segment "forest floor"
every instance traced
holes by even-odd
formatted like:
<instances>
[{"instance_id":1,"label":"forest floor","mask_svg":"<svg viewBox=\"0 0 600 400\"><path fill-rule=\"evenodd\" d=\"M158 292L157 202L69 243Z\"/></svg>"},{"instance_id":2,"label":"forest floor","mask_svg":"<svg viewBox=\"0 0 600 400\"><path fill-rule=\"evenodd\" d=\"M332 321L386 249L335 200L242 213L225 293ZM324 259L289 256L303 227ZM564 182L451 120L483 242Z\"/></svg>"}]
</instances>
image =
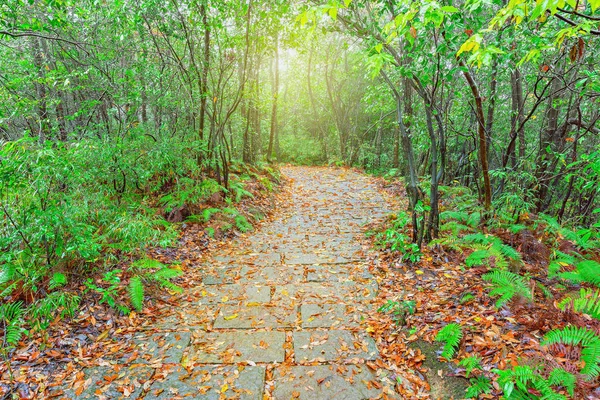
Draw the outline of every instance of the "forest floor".
<instances>
[{"instance_id":1,"label":"forest floor","mask_svg":"<svg viewBox=\"0 0 600 400\"><path fill-rule=\"evenodd\" d=\"M40 384L36 391L41 397L90 399L143 398L149 399L196 398L288 399L292 398L325 399L398 398L396 387L402 370L394 371L384 361L373 337L378 287L377 255L364 235L369 226L380 224L397 205L390 196L381 191L374 179L348 169L285 167L282 172L290 181L278 198L277 212L257 229L198 257L189 241L176 253L188 255L181 266L186 276L178 283L186 289L180 295L164 293L156 304L111 324L111 329L99 330L93 341L77 342L77 335L66 331L62 349L43 349L43 355L60 359L61 351L65 352L63 368L58 369L50 362L45 370L38 350L35 356L23 350L17 355L24 363L13 371L18 382L36 381ZM89 313L85 324L100 325L111 317ZM417 391L426 396L426 384ZM418 350L405 355L419 356ZM27 362L27 357L38 361Z\"/></svg>"}]
</instances>

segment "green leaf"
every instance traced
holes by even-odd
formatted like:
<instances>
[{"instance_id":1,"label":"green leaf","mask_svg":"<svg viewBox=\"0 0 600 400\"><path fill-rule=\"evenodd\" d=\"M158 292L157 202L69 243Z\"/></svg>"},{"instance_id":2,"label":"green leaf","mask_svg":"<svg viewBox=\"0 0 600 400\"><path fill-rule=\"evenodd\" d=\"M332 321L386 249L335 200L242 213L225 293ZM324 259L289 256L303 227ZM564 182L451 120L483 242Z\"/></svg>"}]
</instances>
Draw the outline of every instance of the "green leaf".
<instances>
[{"instance_id":1,"label":"green leaf","mask_svg":"<svg viewBox=\"0 0 600 400\"><path fill-rule=\"evenodd\" d=\"M137 311L141 311L143 309L144 293L144 288L142 280L139 276L135 276L130 279L129 288L130 300L133 306Z\"/></svg>"},{"instance_id":2,"label":"green leaf","mask_svg":"<svg viewBox=\"0 0 600 400\"><path fill-rule=\"evenodd\" d=\"M459 9L453 6L445 6L441 7L441 10L448 13L455 13L459 11Z\"/></svg>"}]
</instances>

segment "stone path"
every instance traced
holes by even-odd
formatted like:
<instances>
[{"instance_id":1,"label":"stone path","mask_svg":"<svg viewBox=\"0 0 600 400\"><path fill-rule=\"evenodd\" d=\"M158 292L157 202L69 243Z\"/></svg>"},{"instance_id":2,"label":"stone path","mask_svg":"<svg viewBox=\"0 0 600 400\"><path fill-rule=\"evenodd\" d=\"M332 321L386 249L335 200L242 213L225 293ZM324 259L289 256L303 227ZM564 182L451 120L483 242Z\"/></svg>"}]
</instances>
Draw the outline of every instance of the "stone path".
<instances>
[{"instance_id":1,"label":"stone path","mask_svg":"<svg viewBox=\"0 0 600 400\"><path fill-rule=\"evenodd\" d=\"M282 171L293 180L291 202L277 213L278 218L230 246L213 254L198 269L201 282L187 293L187 301L169 316L160 320L146 332L139 333L132 337L134 345L130 353L119 355L117 361L86 370L87 386L79 396L74 396L75 387L65 391L64 398L134 398L157 399L188 398L214 399L225 398L258 399L359 399L383 397L384 393L394 399L393 390L365 364L379 356L374 342L365 331L364 315L377 291L377 284L369 273L361 242L364 237L364 224L383 219L390 212L385 201L367 176L345 170L321 168L289 167Z\"/></svg>"}]
</instances>

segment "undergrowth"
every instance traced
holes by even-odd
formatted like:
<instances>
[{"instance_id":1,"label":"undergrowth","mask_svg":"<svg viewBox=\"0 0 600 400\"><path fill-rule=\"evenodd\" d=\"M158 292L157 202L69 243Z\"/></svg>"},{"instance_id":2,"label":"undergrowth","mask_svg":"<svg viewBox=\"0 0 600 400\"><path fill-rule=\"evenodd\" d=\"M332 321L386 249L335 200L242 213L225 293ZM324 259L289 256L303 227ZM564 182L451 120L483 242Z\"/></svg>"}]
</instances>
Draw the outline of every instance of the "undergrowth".
<instances>
[{"instance_id":1,"label":"undergrowth","mask_svg":"<svg viewBox=\"0 0 600 400\"><path fill-rule=\"evenodd\" d=\"M151 137L135 130L125 137L116 139L90 139L83 143L48 142L42 146L29 137L3 144L0 148L0 251L0 327L2 334L2 354L6 356L22 337L45 329L54 318L74 315L82 299L76 287L83 284L86 296L91 296L123 313L128 313L130 309L141 310L148 295L146 288L152 285L174 291L181 290L171 281L181 275L181 270L146 258L145 253L149 248L174 246L178 241L180 224L187 216L201 216L196 222L205 224L215 214L222 214L229 230L250 231L252 227L245 214L238 210L236 204L255 195L248 188L248 184L257 185L260 190L270 191L278 181L278 172L267 166L247 167L240 163L233 163L227 188L205 172L206 146L190 134L190 140L173 141L168 135ZM221 204L218 209L207 205L215 202Z\"/></svg>"},{"instance_id":2,"label":"undergrowth","mask_svg":"<svg viewBox=\"0 0 600 400\"><path fill-rule=\"evenodd\" d=\"M496 201L493 217L483 221L484 213L473 194L464 187L441 187L442 199L442 211L440 215L440 235L428 244L428 253L441 260L450 257L461 262L462 270L473 269L488 289L487 294L494 301L497 310L526 306L530 309L538 307L550 307L557 320L545 321L552 328L541 332L544 336L539 349L549 361L554 354L568 352L574 359L558 358L551 362L531 362L525 359L504 368L485 368L479 355L472 352L457 358L458 366L463 368L472 385L464 395L469 399L494 392L494 380L506 399L558 399L577 398L578 390L584 390L587 381L597 382L600 372L600 337L597 332L600 312L600 263L597 255L600 248L600 224L582 227L562 224L549 215L530 213L532 205L519 203L519 199L503 197ZM410 215L401 213L376 237L380 246L398 253L398 258L412 261L416 274L423 274L426 265L418 248L414 249L408 230L410 226ZM459 351L463 332L460 324L450 323L439 330L435 339L443 343L442 357L451 361ZM472 292L464 292L457 301L462 305L468 304L477 298ZM468 328L464 334L469 335Z\"/></svg>"}]
</instances>

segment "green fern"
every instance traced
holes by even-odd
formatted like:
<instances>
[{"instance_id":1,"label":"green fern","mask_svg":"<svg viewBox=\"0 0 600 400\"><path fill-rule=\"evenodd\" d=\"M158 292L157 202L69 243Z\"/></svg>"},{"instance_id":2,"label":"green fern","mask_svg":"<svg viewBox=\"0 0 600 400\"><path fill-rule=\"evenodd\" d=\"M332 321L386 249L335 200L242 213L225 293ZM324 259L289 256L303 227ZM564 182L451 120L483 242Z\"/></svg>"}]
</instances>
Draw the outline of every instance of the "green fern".
<instances>
[{"instance_id":1,"label":"green fern","mask_svg":"<svg viewBox=\"0 0 600 400\"><path fill-rule=\"evenodd\" d=\"M582 374L587 376L588 379L594 379L600 376L600 337L594 332L583 327L567 326L565 328L552 330L545 335L542 345L548 346L554 344L561 344L582 347L581 359L585 364L581 371Z\"/></svg>"},{"instance_id":2,"label":"green fern","mask_svg":"<svg viewBox=\"0 0 600 400\"><path fill-rule=\"evenodd\" d=\"M235 223L238 230L243 233L247 232L253 229L252 225L250 224L244 216L240 214L235 217Z\"/></svg>"},{"instance_id":3,"label":"green fern","mask_svg":"<svg viewBox=\"0 0 600 400\"><path fill-rule=\"evenodd\" d=\"M202 218L205 223L209 221L212 217L214 215L221 212L222 210L218 208L207 208L202 211Z\"/></svg>"},{"instance_id":4,"label":"green fern","mask_svg":"<svg viewBox=\"0 0 600 400\"><path fill-rule=\"evenodd\" d=\"M468 266L473 266L487 264L487 260L493 257L496 268L507 269L510 264L510 260L522 264L521 256L519 252L510 246L503 243L501 239L492 235L487 235L480 232L466 235L462 239L466 246L476 250L465 261Z\"/></svg>"},{"instance_id":5,"label":"green fern","mask_svg":"<svg viewBox=\"0 0 600 400\"><path fill-rule=\"evenodd\" d=\"M143 308L144 294L144 285L140 276L135 276L130 279L129 286L129 295L131 303L136 310L140 312Z\"/></svg>"},{"instance_id":6,"label":"green fern","mask_svg":"<svg viewBox=\"0 0 600 400\"><path fill-rule=\"evenodd\" d=\"M577 266L577 271L581 277L583 281L594 285L600 287L600 263L592 260L585 260L578 263Z\"/></svg>"},{"instance_id":7,"label":"green fern","mask_svg":"<svg viewBox=\"0 0 600 400\"><path fill-rule=\"evenodd\" d=\"M529 300L532 300L532 294L529 288L527 278L509 271L499 270L495 270L482 276L483 280L491 282L492 286L492 290L490 292L490 296L500 296L496 302L496 307L500 308L509 301L516 295L521 296Z\"/></svg>"},{"instance_id":8,"label":"green fern","mask_svg":"<svg viewBox=\"0 0 600 400\"><path fill-rule=\"evenodd\" d=\"M506 399L537 399L541 397L533 395L529 390L532 389L539 391L542 399L557 400L565 400L566 397L554 391L551 387L551 383L534 371L530 366L522 365L518 365L512 370L493 370L498 376L498 382L502 388Z\"/></svg>"},{"instance_id":9,"label":"green fern","mask_svg":"<svg viewBox=\"0 0 600 400\"><path fill-rule=\"evenodd\" d=\"M488 377L482 376L469 379L471 384L469 388L467 388L465 395L466 398L478 398L482 394L486 394L491 392L492 388L491 382Z\"/></svg>"},{"instance_id":10,"label":"green fern","mask_svg":"<svg viewBox=\"0 0 600 400\"><path fill-rule=\"evenodd\" d=\"M456 221L450 221L446 223L445 223L440 226L440 230L443 231L449 231L453 234L451 235L457 236L463 231L472 231L472 228L466 225Z\"/></svg>"},{"instance_id":11,"label":"green fern","mask_svg":"<svg viewBox=\"0 0 600 400\"><path fill-rule=\"evenodd\" d=\"M559 303L559 308L564 310L570 307L573 311L589 315L596 319L600 320L600 290L585 289L581 289L578 297L572 297L568 296Z\"/></svg>"},{"instance_id":12,"label":"green fern","mask_svg":"<svg viewBox=\"0 0 600 400\"><path fill-rule=\"evenodd\" d=\"M435 340L437 341L444 342L444 347L441 356L449 360L452 358L463 336L461 326L455 323L450 323L440 330L436 336Z\"/></svg>"},{"instance_id":13,"label":"green fern","mask_svg":"<svg viewBox=\"0 0 600 400\"><path fill-rule=\"evenodd\" d=\"M482 358L477 355L473 356L472 356L464 358L460 361L458 365L464 367L465 369L467 379L468 378L472 371L476 369L482 369L481 364Z\"/></svg>"},{"instance_id":14,"label":"green fern","mask_svg":"<svg viewBox=\"0 0 600 400\"><path fill-rule=\"evenodd\" d=\"M4 351L9 348L14 347L19 341L25 330L22 326L23 322L22 318L25 312L25 309L22 302L18 301L19 302L13 302L0 304L0 321L4 328L4 336L3 341L5 349L0 349L0 351Z\"/></svg>"},{"instance_id":15,"label":"green fern","mask_svg":"<svg viewBox=\"0 0 600 400\"><path fill-rule=\"evenodd\" d=\"M469 267L478 266L486 264L486 262L492 255L489 249L479 249L471 253L465 260L465 264Z\"/></svg>"},{"instance_id":16,"label":"green fern","mask_svg":"<svg viewBox=\"0 0 600 400\"><path fill-rule=\"evenodd\" d=\"M165 264L151 258L143 258L141 259L136 261L132 263L131 267L136 270L165 268Z\"/></svg>"},{"instance_id":17,"label":"green fern","mask_svg":"<svg viewBox=\"0 0 600 400\"><path fill-rule=\"evenodd\" d=\"M574 391L577 379L576 376L560 368L556 368L551 371L548 378L548 382L551 386L555 386L564 387L571 396L574 396Z\"/></svg>"},{"instance_id":18,"label":"green fern","mask_svg":"<svg viewBox=\"0 0 600 400\"><path fill-rule=\"evenodd\" d=\"M548 266L548 277L554 277L558 275L561 271L563 267L576 264L578 260L575 256L564 253L560 251L556 250L552 254L550 262Z\"/></svg>"}]
</instances>

